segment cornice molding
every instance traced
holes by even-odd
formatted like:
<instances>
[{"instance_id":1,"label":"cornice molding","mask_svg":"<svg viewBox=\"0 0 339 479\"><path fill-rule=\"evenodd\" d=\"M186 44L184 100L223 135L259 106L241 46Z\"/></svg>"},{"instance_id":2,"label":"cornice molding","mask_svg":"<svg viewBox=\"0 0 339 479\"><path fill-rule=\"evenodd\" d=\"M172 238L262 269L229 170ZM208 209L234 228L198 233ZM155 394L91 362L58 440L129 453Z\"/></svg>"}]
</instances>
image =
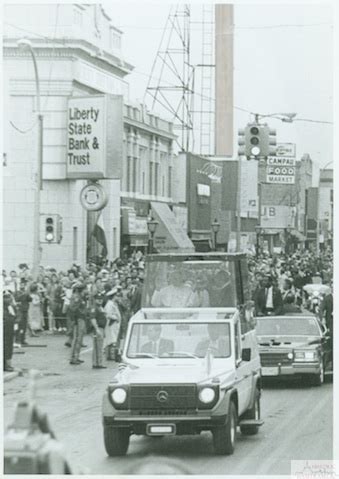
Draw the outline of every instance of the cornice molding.
<instances>
[{"instance_id":1,"label":"cornice molding","mask_svg":"<svg viewBox=\"0 0 339 479\"><path fill-rule=\"evenodd\" d=\"M116 56L85 40L68 38L62 38L48 41L44 39L34 39L32 46L37 57L52 57L57 56L56 52L64 52L63 55L68 56L76 55L77 57L81 56L79 52L92 62L102 66L106 65L106 69L113 68L112 67L118 70L125 76L131 72L134 68L131 64ZM25 52L19 49L17 45L17 38L7 38L3 38L3 50L4 58L7 56L15 56L24 58L30 56L30 51Z\"/></svg>"}]
</instances>

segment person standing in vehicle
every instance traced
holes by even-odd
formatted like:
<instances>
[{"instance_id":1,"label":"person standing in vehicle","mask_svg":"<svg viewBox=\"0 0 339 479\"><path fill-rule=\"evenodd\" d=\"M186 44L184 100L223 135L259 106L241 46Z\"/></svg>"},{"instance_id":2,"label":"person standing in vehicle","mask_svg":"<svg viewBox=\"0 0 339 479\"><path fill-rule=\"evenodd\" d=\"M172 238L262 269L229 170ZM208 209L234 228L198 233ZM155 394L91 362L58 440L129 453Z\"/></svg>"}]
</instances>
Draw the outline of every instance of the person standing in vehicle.
<instances>
[{"instance_id":1,"label":"person standing in vehicle","mask_svg":"<svg viewBox=\"0 0 339 479\"><path fill-rule=\"evenodd\" d=\"M106 322L106 315L103 306L103 301L104 297L102 293L96 293L94 297L95 305L90 311L90 320L92 325L93 331L93 344L92 365L93 369L103 369L107 367L103 365L103 352L104 338Z\"/></svg>"},{"instance_id":2,"label":"person standing in vehicle","mask_svg":"<svg viewBox=\"0 0 339 479\"><path fill-rule=\"evenodd\" d=\"M272 277L269 275L265 275L263 280L262 287L256 291L255 296L254 294L255 307L257 315L271 315L273 314L278 315L282 313L283 303L282 297L279 288L273 285Z\"/></svg>"},{"instance_id":3,"label":"person standing in vehicle","mask_svg":"<svg viewBox=\"0 0 339 479\"><path fill-rule=\"evenodd\" d=\"M78 365L85 362L79 358L81 348L84 335L86 332L86 324L87 306L86 297L84 293L85 285L79 282L74 285L73 289L73 293L69 305L68 312L72 330L73 332L72 337L73 337L71 349L71 354L70 365Z\"/></svg>"}]
</instances>

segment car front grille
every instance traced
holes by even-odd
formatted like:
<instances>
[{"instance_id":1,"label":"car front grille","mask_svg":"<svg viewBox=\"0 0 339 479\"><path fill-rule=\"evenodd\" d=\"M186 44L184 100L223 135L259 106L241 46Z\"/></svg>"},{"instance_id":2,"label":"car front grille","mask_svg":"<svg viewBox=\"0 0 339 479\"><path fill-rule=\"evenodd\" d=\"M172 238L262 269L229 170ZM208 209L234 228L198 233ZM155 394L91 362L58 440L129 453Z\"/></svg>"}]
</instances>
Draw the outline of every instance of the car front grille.
<instances>
[{"instance_id":1,"label":"car front grille","mask_svg":"<svg viewBox=\"0 0 339 479\"><path fill-rule=\"evenodd\" d=\"M135 416L185 416L189 415L191 416L195 414L196 414L196 410L178 409L144 409L142 410L133 410L132 413Z\"/></svg>"},{"instance_id":2,"label":"car front grille","mask_svg":"<svg viewBox=\"0 0 339 479\"><path fill-rule=\"evenodd\" d=\"M276 366L280 363L282 365L288 365L292 364L293 360L294 359L289 359L288 356L289 352L273 352L269 351L271 352L260 352L261 365L265 367L266 366Z\"/></svg>"},{"instance_id":3,"label":"car front grille","mask_svg":"<svg viewBox=\"0 0 339 479\"><path fill-rule=\"evenodd\" d=\"M154 410L159 411L180 410L195 409L197 402L196 385L164 385L131 385L130 390L130 410Z\"/></svg>"}]
</instances>

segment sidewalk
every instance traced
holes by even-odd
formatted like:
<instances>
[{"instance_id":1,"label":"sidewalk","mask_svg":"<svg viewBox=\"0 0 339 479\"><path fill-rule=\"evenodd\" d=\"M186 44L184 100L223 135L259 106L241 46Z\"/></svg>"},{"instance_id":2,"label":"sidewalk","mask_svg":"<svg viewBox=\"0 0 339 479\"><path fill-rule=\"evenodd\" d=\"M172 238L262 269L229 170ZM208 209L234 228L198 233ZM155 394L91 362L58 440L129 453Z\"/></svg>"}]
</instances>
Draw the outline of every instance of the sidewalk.
<instances>
[{"instance_id":1,"label":"sidewalk","mask_svg":"<svg viewBox=\"0 0 339 479\"><path fill-rule=\"evenodd\" d=\"M58 375L73 367L69 365L70 355L70 348L64 345L67 339L67 335L55 334L51 334L43 332L37 337L27 337L28 347L14 348L13 352L12 363L15 371L11 372L4 372L2 381L7 382L19 376L25 375L29 370L34 369L40 371L42 375ZM80 354L85 361L84 365L91 368L92 339L90 335L86 335L83 342L87 347L82 349ZM82 364L79 368L84 369Z\"/></svg>"}]
</instances>

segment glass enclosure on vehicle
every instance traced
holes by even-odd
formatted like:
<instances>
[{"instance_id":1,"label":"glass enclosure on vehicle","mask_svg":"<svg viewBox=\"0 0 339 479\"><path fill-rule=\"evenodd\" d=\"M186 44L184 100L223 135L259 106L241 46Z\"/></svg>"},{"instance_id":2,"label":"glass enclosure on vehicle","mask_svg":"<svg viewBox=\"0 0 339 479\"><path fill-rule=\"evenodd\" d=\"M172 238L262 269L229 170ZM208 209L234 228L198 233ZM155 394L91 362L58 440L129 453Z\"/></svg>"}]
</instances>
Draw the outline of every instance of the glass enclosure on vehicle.
<instances>
[{"instance_id":1,"label":"glass enclosure on vehicle","mask_svg":"<svg viewBox=\"0 0 339 479\"><path fill-rule=\"evenodd\" d=\"M268 318L263 318L257 317L256 331L258 336L269 335L289 335L296 336L300 335L313 336L320 336L320 329L317 320L314 318L304 318L296 317L290 318L286 317L282 318L276 318L272 317Z\"/></svg>"},{"instance_id":2,"label":"glass enclosure on vehicle","mask_svg":"<svg viewBox=\"0 0 339 479\"><path fill-rule=\"evenodd\" d=\"M186 322L170 323L155 323L149 322L146 324L135 323L132 327L127 350L127 357L132 359L141 358L152 358L156 357L169 358L193 358L197 357L202 358L206 356L209 349L215 358L225 358L230 357L231 353L230 326L228 323L219 323L215 322L203 323L190 323Z\"/></svg>"},{"instance_id":3,"label":"glass enclosure on vehicle","mask_svg":"<svg viewBox=\"0 0 339 479\"><path fill-rule=\"evenodd\" d=\"M169 308L233 307L238 304L237 291L236 262L225 259L214 258L206 259L178 257L163 257L158 261L156 257L151 261L147 262L144 282L142 307Z\"/></svg>"}]
</instances>

